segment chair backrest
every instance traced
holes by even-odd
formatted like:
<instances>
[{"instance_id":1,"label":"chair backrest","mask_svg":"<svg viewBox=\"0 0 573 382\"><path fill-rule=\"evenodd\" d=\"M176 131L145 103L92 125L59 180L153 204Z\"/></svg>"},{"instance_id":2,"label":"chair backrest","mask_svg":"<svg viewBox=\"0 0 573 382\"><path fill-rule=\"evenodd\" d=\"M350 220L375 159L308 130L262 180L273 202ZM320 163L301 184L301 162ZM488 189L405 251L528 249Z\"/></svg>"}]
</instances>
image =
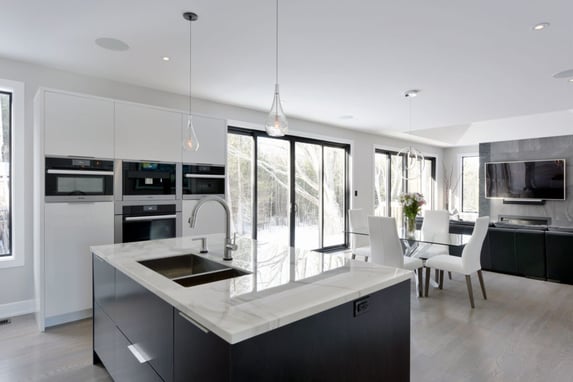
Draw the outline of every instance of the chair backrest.
<instances>
[{"instance_id":1,"label":"chair backrest","mask_svg":"<svg viewBox=\"0 0 573 382\"><path fill-rule=\"evenodd\" d=\"M368 219L366 213L361 209L349 209L349 219L350 231L368 233ZM370 245L369 238L363 235L351 235L351 248L356 249L357 247L368 246Z\"/></svg>"},{"instance_id":2,"label":"chair backrest","mask_svg":"<svg viewBox=\"0 0 573 382\"><path fill-rule=\"evenodd\" d=\"M471 238L464 248L462 254L462 265L466 273L470 273L481 269L481 251L485 237L486 237L490 220L489 216L485 216L477 219L475 223Z\"/></svg>"},{"instance_id":3,"label":"chair backrest","mask_svg":"<svg viewBox=\"0 0 573 382\"><path fill-rule=\"evenodd\" d=\"M370 242L371 254L371 261L378 264L396 267L403 268L404 264L403 252L400 240L398 236L395 219L390 217L370 216L368 218Z\"/></svg>"},{"instance_id":4,"label":"chair backrest","mask_svg":"<svg viewBox=\"0 0 573 382\"><path fill-rule=\"evenodd\" d=\"M427 210L425 212L421 230L425 238L434 234L447 234L449 231L449 215L448 211L444 210Z\"/></svg>"}]
</instances>

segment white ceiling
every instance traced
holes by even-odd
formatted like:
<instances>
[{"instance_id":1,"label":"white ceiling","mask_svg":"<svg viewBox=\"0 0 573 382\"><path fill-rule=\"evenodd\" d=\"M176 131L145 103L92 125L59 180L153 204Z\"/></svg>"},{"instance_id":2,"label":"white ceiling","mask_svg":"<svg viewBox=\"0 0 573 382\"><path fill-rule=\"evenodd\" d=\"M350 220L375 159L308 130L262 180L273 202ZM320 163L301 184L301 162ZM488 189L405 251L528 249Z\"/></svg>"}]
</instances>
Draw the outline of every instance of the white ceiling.
<instances>
[{"instance_id":1,"label":"white ceiling","mask_svg":"<svg viewBox=\"0 0 573 382\"><path fill-rule=\"evenodd\" d=\"M465 128L474 122L564 110L572 107L573 83L551 78L556 72L573 68L573 2L569 0L448 0L385 0L283 0L280 4L280 83L284 109L288 116L378 133L408 131L408 101L401 96L406 89L422 89L421 95L412 101L412 130ZM37 63L62 69L183 94L187 93L189 25L181 16L183 11L195 11L200 17L193 25L193 93L195 97L266 111L271 105L274 86L274 1L270 0L3 0L0 9L0 56ZM126 42L131 48L125 52L107 51L95 45L94 40L101 37L113 37ZM531 26L543 21L551 22L550 28L534 33ZM161 60L164 55L172 57L168 63Z\"/></svg>"}]
</instances>

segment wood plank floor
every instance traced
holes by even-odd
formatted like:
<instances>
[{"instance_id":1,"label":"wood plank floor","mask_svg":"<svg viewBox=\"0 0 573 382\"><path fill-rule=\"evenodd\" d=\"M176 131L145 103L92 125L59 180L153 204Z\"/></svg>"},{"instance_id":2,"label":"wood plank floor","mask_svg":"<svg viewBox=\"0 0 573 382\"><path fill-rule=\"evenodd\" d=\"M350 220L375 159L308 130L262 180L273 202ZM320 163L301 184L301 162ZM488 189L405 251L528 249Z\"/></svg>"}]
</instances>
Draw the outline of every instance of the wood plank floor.
<instances>
[{"instance_id":1,"label":"wood plank floor","mask_svg":"<svg viewBox=\"0 0 573 382\"><path fill-rule=\"evenodd\" d=\"M436 381L532 381L570 381L573 377L573 286L559 284L484 272L488 301L482 299L477 279L473 279L476 308L470 309L464 276L454 275L454 280L444 279L444 290L431 288L429 298L418 299L414 291L415 287L412 282L412 321L411 380L429 382ZM104 368L91 365L91 319L49 329L39 334L32 315L13 318L11 324L0 326L0 381L111 381Z\"/></svg>"}]
</instances>

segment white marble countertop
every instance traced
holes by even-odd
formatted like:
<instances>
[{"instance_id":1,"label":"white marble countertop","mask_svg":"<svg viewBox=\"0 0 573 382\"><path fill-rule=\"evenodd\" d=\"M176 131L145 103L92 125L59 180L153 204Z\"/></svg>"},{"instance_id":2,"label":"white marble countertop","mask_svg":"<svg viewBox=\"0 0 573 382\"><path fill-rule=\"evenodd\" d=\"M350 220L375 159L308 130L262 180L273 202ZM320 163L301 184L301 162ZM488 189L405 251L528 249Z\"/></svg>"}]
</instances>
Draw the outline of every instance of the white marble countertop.
<instances>
[{"instance_id":1,"label":"white marble countertop","mask_svg":"<svg viewBox=\"0 0 573 382\"><path fill-rule=\"evenodd\" d=\"M231 344L236 343L321 312L391 286L410 278L411 271L350 260L341 253L321 253L297 249L241 238L236 239L239 249L233 252L233 261L222 261L223 235L203 235L208 237L209 253L202 256L228 266L252 272L248 275L186 288L139 263L138 261L191 253L199 254L200 242L187 237L131 243L96 246L91 247L92 252L203 326Z\"/></svg>"}]
</instances>

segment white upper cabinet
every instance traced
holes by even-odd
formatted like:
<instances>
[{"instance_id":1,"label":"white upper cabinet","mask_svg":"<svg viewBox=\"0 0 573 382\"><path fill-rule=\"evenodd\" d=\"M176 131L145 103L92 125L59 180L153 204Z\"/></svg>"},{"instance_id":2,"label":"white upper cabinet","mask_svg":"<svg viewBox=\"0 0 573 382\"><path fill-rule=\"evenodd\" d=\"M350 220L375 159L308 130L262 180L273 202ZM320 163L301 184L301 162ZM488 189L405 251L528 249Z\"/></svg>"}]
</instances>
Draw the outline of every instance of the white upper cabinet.
<instances>
[{"instance_id":1,"label":"white upper cabinet","mask_svg":"<svg viewBox=\"0 0 573 382\"><path fill-rule=\"evenodd\" d=\"M227 125L226 120L195 115L193 115L193 124L199 143L199 147L198 151L188 151L184 150L182 145L179 146L182 153L182 162L187 163L196 163L226 165ZM183 115L181 125L181 135L180 142L182 142L185 135L187 124L187 115Z\"/></svg>"},{"instance_id":2,"label":"white upper cabinet","mask_svg":"<svg viewBox=\"0 0 573 382\"><path fill-rule=\"evenodd\" d=\"M148 160L174 162L181 162L181 128L182 114L139 105L116 102L115 113L115 155L116 159Z\"/></svg>"},{"instance_id":3,"label":"white upper cabinet","mask_svg":"<svg viewBox=\"0 0 573 382\"><path fill-rule=\"evenodd\" d=\"M110 100L86 97L46 91L44 95L45 151L45 155L72 156L83 156L101 158L113 158L114 154L114 102Z\"/></svg>"}]
</instances>

